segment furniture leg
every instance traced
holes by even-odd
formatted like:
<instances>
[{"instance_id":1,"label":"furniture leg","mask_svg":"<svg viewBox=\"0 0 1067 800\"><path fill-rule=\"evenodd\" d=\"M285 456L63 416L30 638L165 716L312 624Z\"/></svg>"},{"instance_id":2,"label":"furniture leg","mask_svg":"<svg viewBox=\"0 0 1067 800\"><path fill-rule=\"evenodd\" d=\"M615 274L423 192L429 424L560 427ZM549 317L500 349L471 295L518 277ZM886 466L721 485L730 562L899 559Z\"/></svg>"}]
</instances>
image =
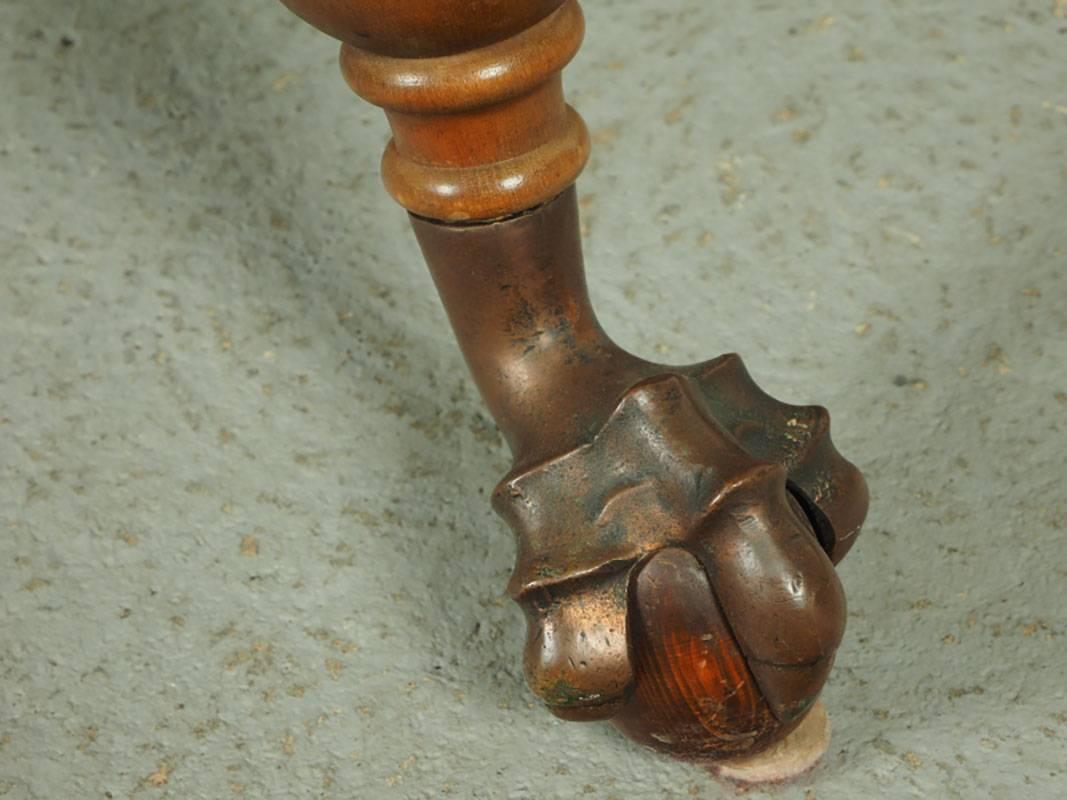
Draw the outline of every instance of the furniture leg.
<instances>
[{"instance_id":1,"label":"furniture leg","mask_svg":"<svg viewBox=\"0 0 1067 800\"><path fill-rule=\"evenodd\" d=\"M528 617L524 669L533 692L558 716L573 720L609 720L645 746L680 757L719 763L735 779L785 778L811 765L826 744L825 714L815 706L844 631L846 602L834 566L852 546L867 511L867 490L860 472L833 449L824 408L781 404L758 389L735 354L683 368L651 363L625 352L608 338L596 320L585 286L574 184L588 156L589 138L580 116L564 102L561 71L579 49L584 19L574 0L285 0L293 11L342 41L341 65L347 82L360 96L384 108L394 134L381 165L387 189L410 213L413 227L475 381L513 451L514 465L494 492L493 505L517 534L518 560L508 589Z\"/></svg>"}]
</instances>

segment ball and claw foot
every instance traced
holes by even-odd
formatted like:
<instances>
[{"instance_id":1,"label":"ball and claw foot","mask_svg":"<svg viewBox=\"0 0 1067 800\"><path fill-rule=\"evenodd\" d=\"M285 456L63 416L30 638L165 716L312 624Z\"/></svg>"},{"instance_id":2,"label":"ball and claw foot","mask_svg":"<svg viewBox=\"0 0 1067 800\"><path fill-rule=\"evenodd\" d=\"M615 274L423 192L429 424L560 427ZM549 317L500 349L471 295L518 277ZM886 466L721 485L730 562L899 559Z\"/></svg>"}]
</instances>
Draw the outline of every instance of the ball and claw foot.
<instances>
[{"instance_id":1,"label":"ball and claw foot","mask_svg":"<svg viewBox=\"0 0 1067 800\"><path fill-rule=\"evenodd\" d=\"M844 594L835 566L855 543L869 500L863 476L833 447L825 408L781 403L759 389L736 354L681 368L647 362L619 349L595 322L582 279L577 203L573 188L547 204L513 219L482 226L444 226L417 219L412 221L472 371L514 454L514 466L493 492L493 506L517 535L517 560L508 590L527 616L524 673L534 694L559 718L576 721L609 720L633 741L659 752L704 764L758 755L803 726L828 678L847 620Z\"/></svg>"},{"instance_id":2,"label":"ball and claw foot","mask_svg":"<svg viewBox=\"0 0 1067 800\"><path fill-rule=\"evenodd\" d=\"M834 566L852 545L867 510L867 490L861 474L832 447L825 409L782 404L759 390L735 355L649 377L627 392L601 429L585 445L504 479L494 495L495 507L515 529L520 553L509 591L525 610L528 624L525 670L532 689L558 717L574 720L609 720L641 745L687 760L724 763L721 773L742 782L784 780L810 767L826 745L827 717L816 701L828 677L846 625L845 597Z\"/></svg>"}]
</instances>

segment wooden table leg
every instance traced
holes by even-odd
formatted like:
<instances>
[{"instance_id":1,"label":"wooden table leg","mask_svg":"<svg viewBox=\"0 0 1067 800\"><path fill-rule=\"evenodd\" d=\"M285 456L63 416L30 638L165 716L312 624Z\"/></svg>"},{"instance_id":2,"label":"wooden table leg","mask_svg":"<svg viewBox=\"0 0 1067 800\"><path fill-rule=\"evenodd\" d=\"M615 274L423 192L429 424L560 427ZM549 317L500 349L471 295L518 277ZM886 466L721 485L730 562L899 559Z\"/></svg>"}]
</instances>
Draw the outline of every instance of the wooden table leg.
<instances>
[{"instance_id":1,"label":"wooden table leg","mask_svg":"<svg viewBox=\"0 0 1067 800\"><path fill-rule=\"evenodd\" d=\"M385 109L394 134L381 165L387 189L411 214L412 224L475 380L514 453L514 466L495 491L493 505L516 532L519 553L509 590L529 619L524 666L531 688L557 716L575 720L612 720L631 738L654 749L688 759L719 762L734 779L785 778L811 765L826 742L825 715L810 713L827 677L845 625L845 599L833 565L850 549L867 511L867 492L861 473L833 449L825 409L782 404L760 391L734 354L686 368L649 363L618 348L598 325L585 288L574 183L588 156L589 139L581 118L564 101L560 72L579 48L584 26L577 0L283 0L291 9L342 41L342 71L355 92Z\"/></svg>"}]
</instances>

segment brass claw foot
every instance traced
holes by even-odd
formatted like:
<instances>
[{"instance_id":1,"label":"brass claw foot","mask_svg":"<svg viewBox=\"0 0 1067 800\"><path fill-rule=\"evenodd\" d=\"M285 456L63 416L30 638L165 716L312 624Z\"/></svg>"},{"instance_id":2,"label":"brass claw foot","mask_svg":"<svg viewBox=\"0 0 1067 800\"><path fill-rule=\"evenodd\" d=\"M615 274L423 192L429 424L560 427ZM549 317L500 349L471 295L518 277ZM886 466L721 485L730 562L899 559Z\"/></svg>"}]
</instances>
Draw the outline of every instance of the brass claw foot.
<instances>
[{"instance_id":1,"label":"brass claw foot","mask_svg":"<svg viewBox=\"0 0 1067 800\"><path fill-rule=\"evenodd\" d=\"M862 475L833 448L825 408L782 404L758 389L736 354L682 369L646 362L620 350L597 325L585 291L572 190L521 217L484 226L447 226L416 219L413 224L476 380L514 451L515 466L494 491L493 505L517 534L518 558L509 589L529 621L524 667L532 690L560 717L573 720L613 719L623 732L649 747L687 758L714 759L756 752L790 733L815 701L828 675L845 623L845 598L833 566L851 547L867 512L867 491Z\"/></svg>"},{"instance_id":2,"label":"brass claw foot","mask_svg":"<svg viewBox=\"0 0 1067 800\"><path fill-rule=\"evenodd\" d=\"M647 746L689 758L714 758L755 751L791 731L815 701L828 675L845 623L845 598L832 564L850 548L867 508L862 476L832 448L824 409L780 405L756 388L736 356L725 356L701 366L650 378L627 392L601 430L587 443L505 479L494 494L494 505L518 534L519 557L509 590L526 611L529 629L525 663L530 686L557 715L569 719L614 719L624 732Z\"/></svg>"}]
</instances>

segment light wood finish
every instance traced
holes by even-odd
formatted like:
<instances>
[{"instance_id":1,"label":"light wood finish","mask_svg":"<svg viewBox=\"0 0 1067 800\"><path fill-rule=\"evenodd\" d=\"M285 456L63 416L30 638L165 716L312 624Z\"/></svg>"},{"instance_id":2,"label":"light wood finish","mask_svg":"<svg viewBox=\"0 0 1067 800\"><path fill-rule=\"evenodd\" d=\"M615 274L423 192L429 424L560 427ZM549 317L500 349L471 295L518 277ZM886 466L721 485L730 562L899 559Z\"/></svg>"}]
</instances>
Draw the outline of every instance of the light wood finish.
<instances>
[{"instance_id":1,"label":"light wood finish","mask_svg":"<svg viewBox=\"0 0 1067 800\"><path fill-rule=\"evenodd\" d=\"M341 69L351 88L364 99L385 109L394 136L383 157L382 172L387 189L399 203L416 215L445 222L471 222L503 218L543 204L573 184L589 158L589 134L580 116L564 102L561 72L581 46L585 24L577 0L560 3L531 2L495 3L421 2L399 3L395 18L369 2L324 3L287 0L289 6L342 39ZM461 7L490 16L484 20L459 11ZM461 22L458 29L446 23L450 12ZM438 38L427 38L431 19ZM457 5L453 13L441 6ZM356 28L370 33L357 37Z\"/></svg>"}]
</instances>

